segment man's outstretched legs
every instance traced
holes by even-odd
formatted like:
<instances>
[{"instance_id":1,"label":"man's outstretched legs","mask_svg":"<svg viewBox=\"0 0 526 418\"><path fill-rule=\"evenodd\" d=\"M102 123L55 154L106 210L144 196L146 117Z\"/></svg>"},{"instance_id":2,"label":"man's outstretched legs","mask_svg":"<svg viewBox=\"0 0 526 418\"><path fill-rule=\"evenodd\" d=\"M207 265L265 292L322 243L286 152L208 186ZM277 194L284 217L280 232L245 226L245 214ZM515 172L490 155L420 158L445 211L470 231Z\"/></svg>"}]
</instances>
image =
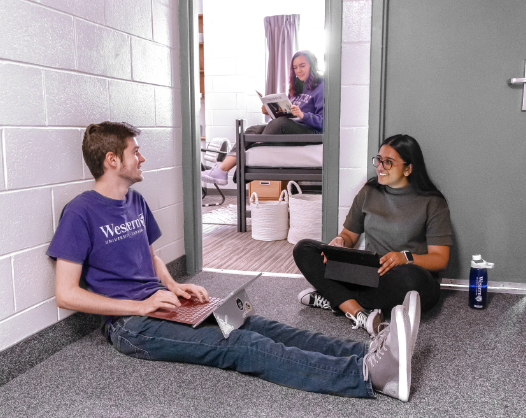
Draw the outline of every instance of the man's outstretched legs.
<instances>
[{"instance_id":1,"label":"man's outstretched legs","mask_svg":"<svg viewBox=\"0 0 526 418\"><path fill-rule=\"evenodd\" d=\"M411 375L411 324L405 307L401 305L392 310L395 317L390 326L377 336L368 350L365 344L298 329L258 316L249 317L240 329L231 332L229 339L225 339L217 326L194 329L187 325L145 317L121 317L110 326L111 340L117 349L127 355L144 359L183 362L235 370L256 376L268 381L307 391L354 397L375 397L373 388L403 400L407 401Z\"/></svg>"},{"instance_id":2,"label":"man's outstretched legs","mask_svg":"<svg viewBox=\"0 0 526 418\"><path fill-rule=\"evenodd\" d=\"M363 358L369 349L362 343L326 336L322 334L293 328L259 316L248 317L244 325L239 329L232 331L228 339L225 339L217 326L207 326L194 329L188 325L146 317L131 316L118 319L110 327L111 339L117 350L127 355L144 359L192 363L233 370L253 375L268 381L307 391L353 397L375 397L370 380L365 381L363 374Z\"/></svg>"}]
</instances>

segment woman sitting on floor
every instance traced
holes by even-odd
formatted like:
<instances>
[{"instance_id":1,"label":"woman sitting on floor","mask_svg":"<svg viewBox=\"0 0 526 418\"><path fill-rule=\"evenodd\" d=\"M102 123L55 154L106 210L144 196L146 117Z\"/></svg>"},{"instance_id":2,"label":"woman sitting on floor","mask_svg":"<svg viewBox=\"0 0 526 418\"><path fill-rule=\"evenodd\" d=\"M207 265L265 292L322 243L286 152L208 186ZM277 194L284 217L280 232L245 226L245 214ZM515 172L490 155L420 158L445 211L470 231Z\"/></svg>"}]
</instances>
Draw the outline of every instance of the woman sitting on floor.
<instances>
[{"instance_id":1,"label":"woman sitting on floor","mask_svg":"<svg viewBox=\"0 0 526 418\"><path fill-rule=\"evenodd\" d=\"M293 115L300 120L292 120L286 117L279 117L272 120L267 124L248 127L245 134L315 134L323 132L324 83L318 72L317 58L309 51L297 51L292 59L289 74L289 98L292 104L291 110ZM236 153L232 150L221 163L217 163L214 167L201 173L201 181L223 185L228 185L228 171L236 166ZM265 106L261 106L263 114L268 115ZM271 145L284 145L278 142Z\"/></svg>"},{"instance_id":2,"label":"woman sitting on floor","mask_svg":"<svg viewBox=\"0 0 526 418\"><path fill-rule=\"evenodd\" d=\"M407 135L396 135L384 140L377 156L372 159L378 176L370 178L355 198L345 221L342 232L331 241L330 245L342 247L355 247L361 234L365 233L366 250L380 254L379 287L367 287L324 278L326 260L320 247L321 243L313 240L302 240L294 247L294 260L305 277L313 286L301 292L298 296L300 302L308 306L338 311L338 307L355 324L354 328L362 327L372 335L377 334L382 318L382 310L389 313L392 308L402 302L407 292L415 290L420 294L422 310L428 310L438 302L441 286L433 274L446 268L449 260L449 246L453 243L449 209L445 198L433 183L427 173L421 148L415 139Z\"/></svg>"}]
</instances>

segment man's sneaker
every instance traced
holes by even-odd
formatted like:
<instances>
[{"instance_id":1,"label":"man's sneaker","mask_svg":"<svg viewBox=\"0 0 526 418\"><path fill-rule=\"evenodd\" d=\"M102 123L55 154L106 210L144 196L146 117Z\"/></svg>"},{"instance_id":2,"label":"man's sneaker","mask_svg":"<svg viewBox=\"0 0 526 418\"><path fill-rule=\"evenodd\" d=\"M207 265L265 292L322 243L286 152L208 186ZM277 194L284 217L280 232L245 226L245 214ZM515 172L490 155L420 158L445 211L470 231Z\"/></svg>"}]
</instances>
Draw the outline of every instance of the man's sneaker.
<instances>
[{"instance_id":1,"label":"man's sneaker","mask_svg":"<svg viewBox=\"0 0 526 418\"><path fill-rule=\"evenodd\" d=\"M375 350L377 346L381 346L386 339L389 334L389 323L385 322L384 322L380 325L384 328L375 336L371 336L372 340L370 344L370 351Z\"/></svg>"},{"instance_id":2,"label":"man's sneaker","mask_svg":"<svg viewBox=\"0 0 526 418\"><path fill-rule=\"evenodd\" d=\"M315 308L319 308L328 310L332 310L330 303L328 300L320 295L315 288L310 287L304 290L298 294L298 301L302 304L311 307Z\"/></svg>"},{"instance_id":3,"label":"man's sneaker","mask_svg":"<svg viewBox=\"0 0 526 418\"><path fill-rule=\"evenodd\" d=\"M215 183L219 185L228 185L228 171L224 171L219 168L219 163L213 167L209 170L201 172L201 180L207 183Z\"/></svg>"},{"instance_id":4,"label":"man's sneaker","mask_svg":"<svg viewBox=\"0 0 526 418\"><path fill-rule=\"evenodd\" d=\"M363 328L372 336L376 335L384 328L385 324L383 324L383 315L380 309L374 309L376 310L369 311L363 310L359 312L354 316L348 312L344 315L356 324L351 329Z\"/></svg>"},{"instance_id":5,"label":"man's sneaker","mask_svg":"<svg viewBox=\"0 0 526 418\"><path fill-rule=\"evenodd\" d=\"M414 347L417 339L420 321L421 311L420 297L418 291L411 291L406 294L403 304L408 314L410 320L411 328L411 342L412 354L414 351Z\"/></svg>"},{"instance_id":6,"label":"man's sneaker","mask_svg":"<svg viewBox=\"0 0 526 418\"><path fill-rule=\"evenodd\" d=\"M367 380L370 373L373 389L376 391L398 399L405 402L409 399L411 380L411 327L409 317L403 305L398 305L392 309L390 325L377 336L368 353L363 360L363 368L364 380Z\"/></svg>"},{"instance_id":7,"label":"man's sneaker","mask_svg":"<svg viewBox=\"0 0 526 418\"><path fill-rule=\"evenodd\" d=\"M420 319L420 298L418 292L414 291L411 291L406 294L403 304L408 314L410 320L411 330L411 339L412 355L414 352L414 347L416 342L419 329ZM380 345L386 338L389 332L387 328L384 328L378 335L370 344L370 349L374 349L376 345ZM382 323L381 326L386 327L390 324L387 323Z\"/></svg>"}]
</instances>

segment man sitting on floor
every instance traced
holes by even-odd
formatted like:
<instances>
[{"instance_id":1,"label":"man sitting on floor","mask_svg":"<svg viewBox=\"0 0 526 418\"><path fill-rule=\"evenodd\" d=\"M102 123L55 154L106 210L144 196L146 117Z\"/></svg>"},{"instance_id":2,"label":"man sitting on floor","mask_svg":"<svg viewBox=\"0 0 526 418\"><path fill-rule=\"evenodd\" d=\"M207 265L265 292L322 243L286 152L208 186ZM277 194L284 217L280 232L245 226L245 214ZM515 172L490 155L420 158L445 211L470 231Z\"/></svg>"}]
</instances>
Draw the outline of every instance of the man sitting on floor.
<instances>
[{"instance_id":1,"label":"man sitting on floor","mask_svg":"<svg viewBox=\"0 0 526 418\"><path fill-rule=\"evenodd\" d=\"M137 140L140 130L126 123L104 122L90 125L85 132L82 148L85 161L95 179L95 188L74 198L66 207L47 254L57 260L56 281L56 298L58 307L103 315L105 337L119 351L130 356L144 359L193 363L234 370L253 375L272 382L308 391L356 397L375 397L374 389L407 402L410 395L412 347L418 331L419 305L409 307L418 297L407 298L403 305L393 308L391 324L377 336L368 349L366 344L293 328L257 315L249 316L241 327L231 332L227 340L217 326L202 326L195 329L188 325L146 316L160 308L175 308L181 305L179 298L190 298L193 293L202 302L208 300L208 293L203 287L192 284L181 284L174 281L160 258L154 254L152 244L162 234L147 204L141 195L128 187L143 180L141 166L145 160L139 151ZM89 290L84 290L79 284L82 276ZM410 318L408 312L418 312Z\"/></svg>"}]
</instances>

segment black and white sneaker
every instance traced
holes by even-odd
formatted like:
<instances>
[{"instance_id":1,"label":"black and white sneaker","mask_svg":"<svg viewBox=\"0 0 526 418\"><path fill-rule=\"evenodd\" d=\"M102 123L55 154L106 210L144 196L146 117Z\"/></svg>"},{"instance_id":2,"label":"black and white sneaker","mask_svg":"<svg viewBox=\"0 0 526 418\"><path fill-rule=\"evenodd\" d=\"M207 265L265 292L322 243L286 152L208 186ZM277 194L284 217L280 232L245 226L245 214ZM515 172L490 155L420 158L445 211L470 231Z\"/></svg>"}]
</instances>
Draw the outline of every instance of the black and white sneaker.
<instances>
[{"instance_id":1,"label":"black and white sneaker","mask_svg":"<svg viewBox=\"0 0 526 418\"><path fill-rule=\"evenodd\" d=\"M383 322L383 315L380 309L376 309L371 311L363 310L359 312L354 316L348 312L344 315L354 323L352 329L363 328L372 336L376 336L385 326Z\"/></svg>"},{"instance_id":2,"label":"black and white sneaker","mask_svg":"<svg viewBox=\"0 0 526 418\"><path fill-rule=\"evenodd\" d=\"M331 306L329 301L318 293L316 289L311 287L304 290L298 294L298 301L303 305L315 308L319 308L327 310L332 310Z\"/></svg>"}]
</instances>

